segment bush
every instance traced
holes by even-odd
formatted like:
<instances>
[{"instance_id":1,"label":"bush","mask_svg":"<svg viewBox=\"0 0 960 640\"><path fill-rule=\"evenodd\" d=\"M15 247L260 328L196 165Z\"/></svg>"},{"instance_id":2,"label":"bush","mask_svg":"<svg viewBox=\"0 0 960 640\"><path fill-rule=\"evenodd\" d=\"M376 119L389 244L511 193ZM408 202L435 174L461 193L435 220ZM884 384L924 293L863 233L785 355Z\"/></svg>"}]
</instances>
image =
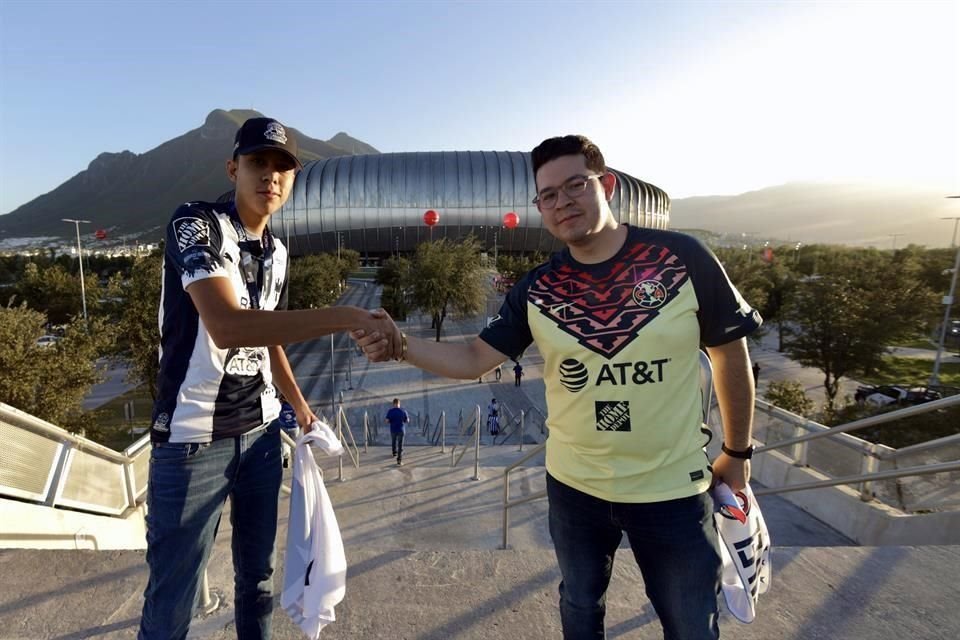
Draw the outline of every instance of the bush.
<instances>
[{"instance_id":1,"label":"bush","mask_svg":"<svg viewBox=\"0 0 960 640\"><path fill-rule=\"evenodd\" d=\"M801 384L795 381L770 381L763 398L778 407L804 417L809 417L814 409L814 403L807 396Z\"/></svg>"}]
</instances>

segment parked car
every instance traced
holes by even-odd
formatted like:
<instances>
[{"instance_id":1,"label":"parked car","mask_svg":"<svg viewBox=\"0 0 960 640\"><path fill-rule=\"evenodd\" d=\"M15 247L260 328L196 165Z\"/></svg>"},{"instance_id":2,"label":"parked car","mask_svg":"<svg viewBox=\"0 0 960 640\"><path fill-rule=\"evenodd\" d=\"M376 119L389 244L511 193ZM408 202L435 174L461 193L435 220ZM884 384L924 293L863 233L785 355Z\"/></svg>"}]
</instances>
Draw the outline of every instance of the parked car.
<instances>
[{"instance_id":1,"label":"parked car","mask_svg":"<svg viewBox=\"0 0 960 640\"><path fill-rule=\"evenodd\" d=\"M941 394L937 391L923 387L909 387L897 385L862 385L857 388L854 397L856 403L861 405L868 404L874 406L884 406L892 404L898 404L906 406L920 404L941 398Z\"/></svg>"},{"instance_id":2,"label":"parked car","mask_svg":"<svg viewBox=\"0 0 960 640\"><path fill-rule=\"evenodd\" d=\"M36 343L37 346L44 348L55 346L61 339L59 336L53 335L44 335L39 338Z\"/></svg>"}]
</instances>

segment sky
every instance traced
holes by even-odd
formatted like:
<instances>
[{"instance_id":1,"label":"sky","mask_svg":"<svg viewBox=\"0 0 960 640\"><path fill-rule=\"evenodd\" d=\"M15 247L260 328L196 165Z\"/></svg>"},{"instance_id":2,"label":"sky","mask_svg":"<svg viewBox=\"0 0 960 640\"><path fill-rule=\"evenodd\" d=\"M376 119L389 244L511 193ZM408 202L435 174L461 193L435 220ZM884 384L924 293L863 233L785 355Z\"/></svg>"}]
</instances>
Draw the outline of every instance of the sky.
<instances>
[{"instance_id":1,"label":"sky","mask_svg":"<svg viewBox=\"0 0 960 640\"><path fill-rule=\"evenodd\" d=\"M315 138L328 139L341 130L385 152L449 150L529 150L546 137L583 133L600 145L609 165L664 188L673 198L739 193L794 181L855 181L937 187L947 194L960 194L960 2L911 0L904 2L607 2L497 2L258 2L251 0L168 2L0 0L0 213L9 212L83 171L99 153L129 150L140 154L200 126L212 109L254 108Z\"/></svg>"}]
</instances>

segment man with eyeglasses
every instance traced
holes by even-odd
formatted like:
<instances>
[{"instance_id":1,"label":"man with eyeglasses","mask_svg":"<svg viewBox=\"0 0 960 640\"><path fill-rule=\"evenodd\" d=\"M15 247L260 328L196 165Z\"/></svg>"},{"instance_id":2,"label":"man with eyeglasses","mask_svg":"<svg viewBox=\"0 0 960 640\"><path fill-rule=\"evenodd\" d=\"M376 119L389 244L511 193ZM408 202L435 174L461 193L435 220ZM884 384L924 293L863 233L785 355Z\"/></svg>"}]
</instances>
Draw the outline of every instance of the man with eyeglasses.
<instances>
[{"instance_id":1,"label":"man with eyeglasses","mask_svg":"<svg viewBox=\"0 0 960 640\"><path fill-rule=\"evenodd\" d=\"M561 572L560 608L564 639L604 638L605 598L615 554L625 532L667 639L700 640L719 638L717 594L720 586L721 557L708 488L719 479L738 492L748 481L754 393L745 336L760 326L761 318L738 294L713 254L696 239L674 232L633 227L618 223L609 205L616 189L616 176L607 170L600 150L588 138L573 135L547 139L532 151L537 206L547 229L567 247L527 274L510 290L497 318L470 343L438 343L401 336L404 357L414 365L448 377L468 379L520 354L535 341L543 357L550 436L546 448L549 526ZM715 389L724 425L723 452L711 463L704 452L711 435L703 425L699 371L699 345L705 345L713 363ZM353 332L373 360L387 358L387 345L379 339Z\"/></svg>"},{"instance_id":2,"label":"man with eyeglasses","mask_svg":"<svg viewBox=\"0 0 960 640\"><path fill-rule=\"evenodd\" d=\"M395 335L395 326L389 318L360 308L342 306L313 310L287 311L287 248L269 229L268 220L289 198L300 163L295 135L275 119L259 117L246 120L236 133L232 156L226 162L226 174L236 188L231 203L188 202L178 208L167 226L161 299L158 392L153 411L146 515L149 575L138 637L142 640L173 640L186 638L199 587L227 497L231 502L232 547L235 572L235 631L240 640L270 638L273 603L272 584L278 501L282 470L278 389L289 402L300 426L307 432L316 419L296 382L282 346L361 326L370 335ZM396 343L383 349L399 353L399 335Z\"/></svg>"}]
</instances>

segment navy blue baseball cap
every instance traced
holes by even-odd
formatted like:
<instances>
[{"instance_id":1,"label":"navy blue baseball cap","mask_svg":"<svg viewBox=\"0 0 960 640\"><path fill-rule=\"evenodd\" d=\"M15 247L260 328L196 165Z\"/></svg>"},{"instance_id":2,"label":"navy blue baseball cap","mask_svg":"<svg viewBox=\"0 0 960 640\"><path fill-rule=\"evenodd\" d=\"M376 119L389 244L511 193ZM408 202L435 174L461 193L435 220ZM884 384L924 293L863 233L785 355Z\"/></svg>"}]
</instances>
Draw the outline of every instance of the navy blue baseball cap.
<instances>
[{"instance_id":1,"label":"navy blue baseball cap","mask_svg":"<svg viewBox=\"0 0 960 640\"><path fill-rule=\"evenodd\" d=\"M265 117L258 117L246 120L236 133L233 156L244 155L265 149L275 149L286 154L295 162L298 169L302 168L302 164L297 156L298 149L296 139L292 133L288 133L283 125L279 121Z\"/></svg>"}]
</instances>

